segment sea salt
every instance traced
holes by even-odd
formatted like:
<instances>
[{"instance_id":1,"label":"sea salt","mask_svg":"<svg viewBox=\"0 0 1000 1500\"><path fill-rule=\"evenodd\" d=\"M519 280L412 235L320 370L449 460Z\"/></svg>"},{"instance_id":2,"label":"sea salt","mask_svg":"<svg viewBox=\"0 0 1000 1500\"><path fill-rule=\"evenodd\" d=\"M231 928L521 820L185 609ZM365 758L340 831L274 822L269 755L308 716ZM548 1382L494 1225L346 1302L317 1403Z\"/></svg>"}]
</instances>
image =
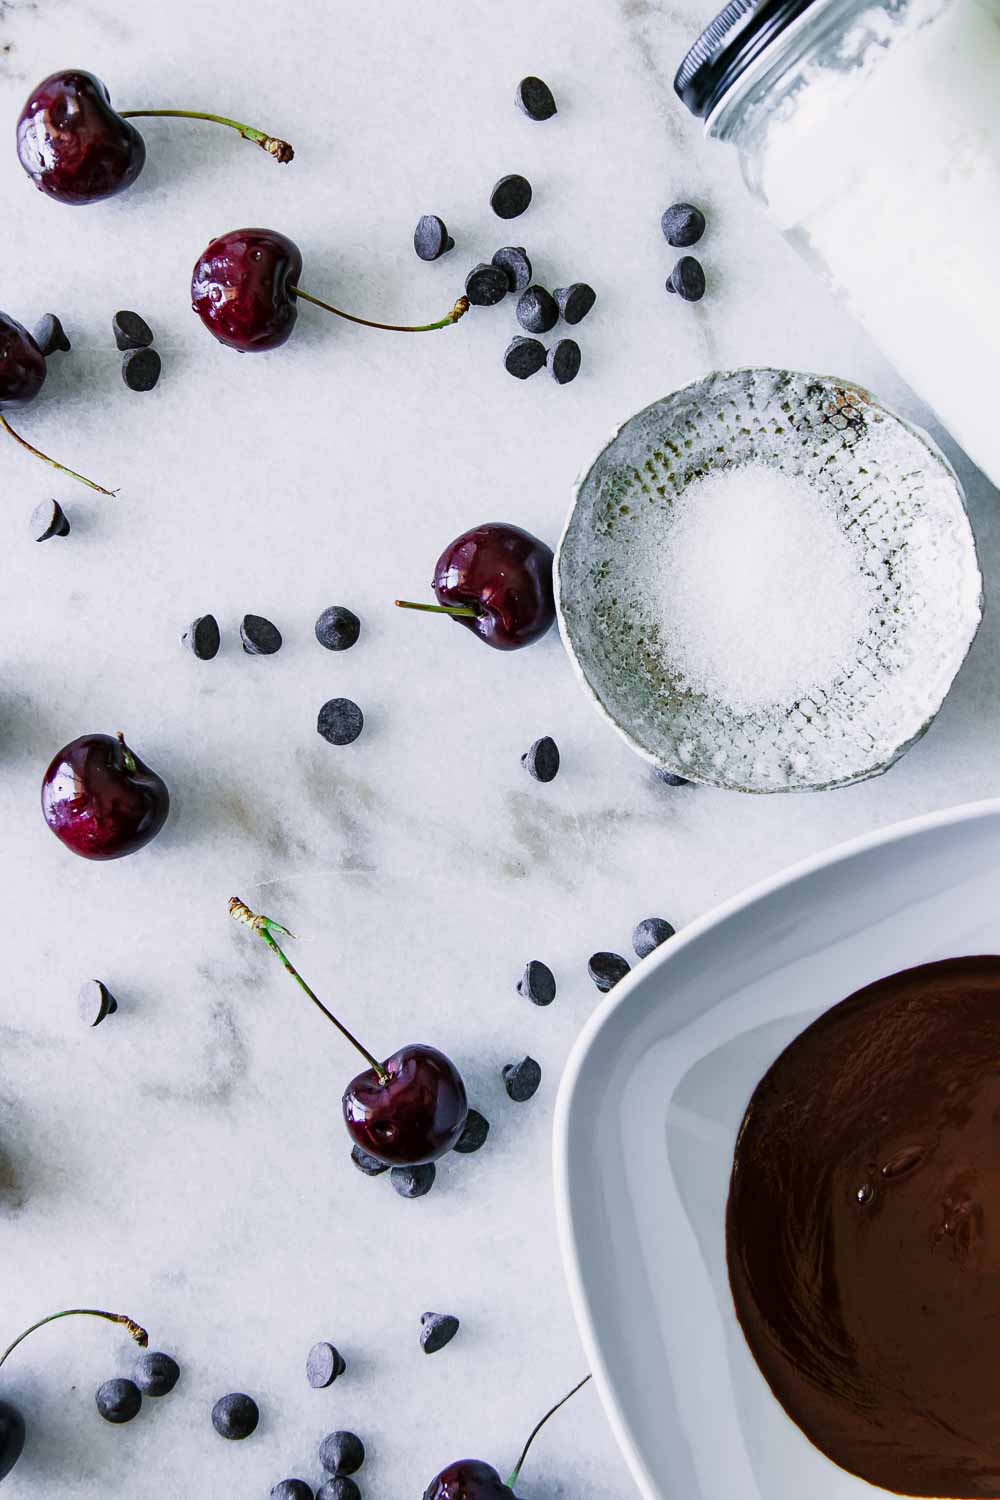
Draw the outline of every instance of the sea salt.
<instances>
[{"instance_id":1,"label":"sea salt","mask_svg":"<svg viewBox=\"0 0 1000 1500\"><path fill-rule=\"evenodd\" d=\"M807 480L758 463L718 470L688 486L675 503L673 522L660 558L657 609L662 643L684 686L745 714L776 705L792 706L811 695L823 695L853 667L877 595L875 579L864 571L862 557L839 523L830 497Z\"/></svg>"}]
</instances>

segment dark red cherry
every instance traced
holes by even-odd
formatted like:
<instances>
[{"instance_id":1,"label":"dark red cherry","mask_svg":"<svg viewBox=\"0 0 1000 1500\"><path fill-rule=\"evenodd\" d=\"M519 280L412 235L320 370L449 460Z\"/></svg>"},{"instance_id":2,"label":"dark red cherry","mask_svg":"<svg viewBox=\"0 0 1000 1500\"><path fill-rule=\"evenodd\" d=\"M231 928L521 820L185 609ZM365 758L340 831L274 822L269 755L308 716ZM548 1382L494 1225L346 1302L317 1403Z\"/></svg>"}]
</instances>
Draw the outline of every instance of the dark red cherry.
<instances>
[{"instance_id":1,"label":"dark red cherry","mask_svg":"<svg viewBox=\"0 0 1000 1500\"><path fill-rule=\"evenodd\" d=\"M552 549L522 528L505 523L487 523L469 530L450 543L436 563L432 585L439 605L419 604L397 600L399 607L447 613L489 645L500 650L515 650L530 644L545 634L555 620Z\"/></svg>"},{"instance_id":2,"label":"dark red cherry","mask_svg":"<svg viewBox=\"0 0 1000 1500\"><path fill-rule=\"evenodd\" d=\"M231 231L212 241L195 264L192 280L192 306L206 327L222 343L241 352L256 352L276 348L285 342L293 330L297 315L296 299L292 291L302 273L302 256L297 246L284 235L268 229L252 228Z\"/></svg>"},{"instance_id":3,"label":"dark red cherry","mask_svg":"<svg viewBox=\"0 0 1000 1500\"><path fill-rule=\"evenodd\" d=\"M266 228L232 230L212 241L196 262L192 277L192 306L210 332L222 343L241 352L257 352L275 348L286 342L296 323L298 299L302 299L354 324L395 332L427 332L457 323L469 308L468 299L462 295L443 319L425 325L395 325L369 320L344 311L308 293L298 285L303 261L298 247L283 234Z\"/></svg>"},{"instance_id":4,"label":"dark red cherry","mask_svg":"<svg viewBox=\"0 0 1000 1500\"><path fill-rule=\"evenodd\" d=\"M343 1095L343 1111L347 1129L355 1143L371 1155L391 1165L414 1165L432 1161L450 1151L460 1136L469 1110L464 1082L453 1063L442 1052L425 1044L412 1044L397 1051L382 1064L383 1078L371 1067L354 1078Z\"/></svg>"},{"instance_id":5,"label":"dark red cherry","mask_svg":"<svg viewBox=\"0 0 1000 1500\"><path fill-rule=\"evenodd\" d=\"M74 852L88 859L109 860L133 853L148 843L161 829L169 812L169 794L165 783L127 747L121 735L89 734L77 738L58 752L44 775L41 797L43 814L50 829Z\"/></svg>"},{"instance_id":6,"label":"dark red cherry","mask_svg":"<svg viewBox=\"0 0 1000 1500\"><path fill-rule=\"evenodd\" d=\"M146 154L144 140L137 130L112 108L107 87L91 73L80 70L67 70L51 74L34 90L21 111L17 127L17 153L22 166L41 191L60 202L73 205L87 204L111 197L131 185L143 170Z\"/></svg>"},{"instance_id":7,"label":"dark red cherry","mask_svg":"<svg viewBox=\"0 0 1000 1500\"><path fill-rule=\"evenodd\" d=\"M0 312L0 410L27 404L36 397L44 384L46 373L45 358L31 334L11 317Z\"/></svg>"},{"instance_id":8,"label":"dark red cherry","mask_svg":"<svg viewBox=\"0 0 1000 1500\"><path fill-rule=\"evenodd\" d=\"M499 1474L492 1466L476 1459L464 1459L450 1464L437 1475L424 1492L423 1500L514 1500L511 1490L502 1481Z\"/></svg>"},{"instance_id":9,"label":"dark red cherry","mask_svg":"<svg viewBox=\"0 0 1000 1500\"><path fill-rule=\"evenodd\" d=\"M24 1418L18 1409L6 1400L0 1400L0 1481L10 1473L23 1451L26 1434Z\"/></svg>"}]
</instances>

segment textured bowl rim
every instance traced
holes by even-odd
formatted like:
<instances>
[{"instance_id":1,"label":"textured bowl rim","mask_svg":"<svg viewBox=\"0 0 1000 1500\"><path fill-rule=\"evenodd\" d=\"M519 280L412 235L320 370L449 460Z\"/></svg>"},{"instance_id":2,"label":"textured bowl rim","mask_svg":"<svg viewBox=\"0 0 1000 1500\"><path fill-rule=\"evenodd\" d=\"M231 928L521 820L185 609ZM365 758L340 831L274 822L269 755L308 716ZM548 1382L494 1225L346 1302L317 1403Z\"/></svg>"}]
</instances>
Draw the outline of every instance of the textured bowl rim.
<instances>
[{"instance_id":1,"label":"textured bowl rim","mask_svg":"<svg viewBox=\"0 0 1000 1500\"><path fill-rule=\"evenodd\" d=\"M975 535L970 522L963 486L952 464L928 432L884 404L865 387L850 379L772 366L743 366L713 371L646 404L620 422L578 474L573 486L570 506L555 549L553 569L554 600L560 636L579 686L598 712L635 753L655 768L666 770L696 784L755 795L772 795L841 789L882 775L927 732L940 710L976 639L984 614L984 584ZM930 462L942 469L953 488L966 521L973 563L978 577L977 615L954 671L936 706L915 733L895 747L889 757L877 766L832 782L807 783L765 788L712 780L704 775L690 774L688 767L663 758L644 746L603 701L587 674L572 639L563 606L562 565L564 549L580 503L581 492L602 457L631 422L661 404L711 383L729 380L743 374L756 375L795 376L852 391L909 432L925 448Z\"/></svg>"}]
</instances>

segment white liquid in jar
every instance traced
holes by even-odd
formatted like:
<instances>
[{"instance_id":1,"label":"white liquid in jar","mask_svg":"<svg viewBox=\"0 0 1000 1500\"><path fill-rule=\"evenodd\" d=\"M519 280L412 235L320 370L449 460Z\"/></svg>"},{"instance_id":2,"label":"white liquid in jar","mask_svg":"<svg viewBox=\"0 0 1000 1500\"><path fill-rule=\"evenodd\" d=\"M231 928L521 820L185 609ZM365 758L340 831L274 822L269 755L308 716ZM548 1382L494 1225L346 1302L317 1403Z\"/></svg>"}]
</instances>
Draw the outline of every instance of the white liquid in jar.
<instances>
[{"instance_id":1,"label":"white liquid in jar","mask_svg":"<svg viewBox=\"0 0 1000 1500\"><path fill-rule=\"evenodd\" d=\"M806 68L803 87L776 112L761 158L761 184L770 209L787 236L827 275L886 354L980 467L1000 484L1000 40L1000 0L913 0L905 9L883 12L884 46L867 44L861 63L845 72ZM864 32L878 36L878 10L863 17Z\"/></svg>"}]
</instances>

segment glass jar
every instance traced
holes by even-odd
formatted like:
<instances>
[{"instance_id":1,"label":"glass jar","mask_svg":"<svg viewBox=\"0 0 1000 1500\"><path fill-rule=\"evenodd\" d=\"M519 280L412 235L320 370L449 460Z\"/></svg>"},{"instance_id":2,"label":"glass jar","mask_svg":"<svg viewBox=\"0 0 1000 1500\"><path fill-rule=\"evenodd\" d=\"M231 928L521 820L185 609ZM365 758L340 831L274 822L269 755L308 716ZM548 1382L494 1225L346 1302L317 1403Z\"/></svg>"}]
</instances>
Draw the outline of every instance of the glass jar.
<instances>
[{"instance_id":1,"label":"glass jar","mask_svg":"<svg viewBox=\"0 0 1000 1500\"><path fill-rule=\"evenodd\" d=\"M732 0L681 65L675 85L693 112L706 116L706 133L736 145L747 187L768 209L784 234L828 280L913 388L931 404L958 441L995 482L1000 482L1000 31L999 0L761 0Z\"/></svg>"}]
</instances>

